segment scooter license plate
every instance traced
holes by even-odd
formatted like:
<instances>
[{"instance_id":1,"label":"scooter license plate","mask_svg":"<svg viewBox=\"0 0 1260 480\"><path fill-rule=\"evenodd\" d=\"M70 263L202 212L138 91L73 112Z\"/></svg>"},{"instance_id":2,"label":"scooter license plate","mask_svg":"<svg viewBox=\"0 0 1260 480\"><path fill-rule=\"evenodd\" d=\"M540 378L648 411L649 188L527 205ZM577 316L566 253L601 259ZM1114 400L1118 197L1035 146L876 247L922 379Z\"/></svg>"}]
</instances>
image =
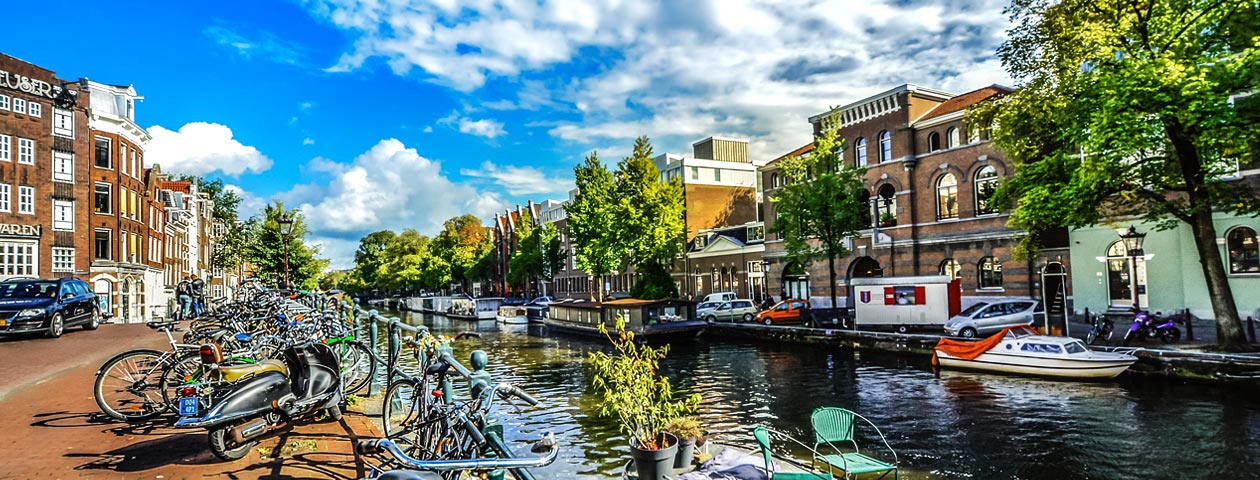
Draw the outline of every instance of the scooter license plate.
<instances>
[{"instance_id":1,"label":"scooter license plate","mask_svg":"<svg viewBox=\"0 0 1260 480\"><path fill-rule=\"evenodd\" d=\"M181 397L179 403L179 414L182 416L194 416L198 414L199 410L199 402L197 397Z\"/></svg>"}]
</instances>

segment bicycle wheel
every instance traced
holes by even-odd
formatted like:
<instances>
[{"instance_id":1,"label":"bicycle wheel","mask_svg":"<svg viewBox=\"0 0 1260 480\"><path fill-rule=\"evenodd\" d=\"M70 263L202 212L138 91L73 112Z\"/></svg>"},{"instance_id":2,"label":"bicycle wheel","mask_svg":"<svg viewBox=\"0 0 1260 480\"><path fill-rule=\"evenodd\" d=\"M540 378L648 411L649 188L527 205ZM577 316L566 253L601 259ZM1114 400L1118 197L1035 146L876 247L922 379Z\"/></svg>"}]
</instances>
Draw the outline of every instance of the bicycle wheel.
<instances>
[{"instance_id":1,"label":"bicycle wheel","mask_svg":"<svg viewBox=\"0 0 1260 480\"><path fill-rule=\"evenodd\" d=\"M178 403L180 396L178 391L183 385L198 384L202 382L202 376L204 371L199 352L188 352L180 355L175 361L171 362L163 373L161 379L161 385L162 399L171 410L178 411Z\"/></svg>"},{"instance_id":2,"label":"bicycle wheel","mask_svg":"<svg viewBox=\"0 0 1260 480\"><path fill-rule=\"evenodd\" d=\"M351 341L342 341L333 346L338 355L341 369L343 390L346 395L356 394L365 388L375 378L376 364L370 352L366 346L360 343Z\"/></svg>"},{"instance_id":3,"label":"bicycle wheel","mask_svg":"<svg viewBox=\"0 0 1260 480\"><path fill-rule=\"evenodd\" d=\"M129 351L115 356L103 364L96 377L94 387L94 396L98 405L104 413L116 419L129 422L143 421L158 415L167 409L161 386L170 359L164 352L147 349Z\"/></svg>"},{"instance_id":4,"label":"bicycle wheel","mask_svg":"<svg viewBox=\"0 0 1260 480\"><path fill-rule=\"evenodd\" d=\"M419 412L423 412L424 389L421 385L405 379L395 381L387 388L386 393L382 401L382 424L385 436L392 439L400 440L404 437L414 438L414 424L419 418Z\"/></svg>"}]
</instances>

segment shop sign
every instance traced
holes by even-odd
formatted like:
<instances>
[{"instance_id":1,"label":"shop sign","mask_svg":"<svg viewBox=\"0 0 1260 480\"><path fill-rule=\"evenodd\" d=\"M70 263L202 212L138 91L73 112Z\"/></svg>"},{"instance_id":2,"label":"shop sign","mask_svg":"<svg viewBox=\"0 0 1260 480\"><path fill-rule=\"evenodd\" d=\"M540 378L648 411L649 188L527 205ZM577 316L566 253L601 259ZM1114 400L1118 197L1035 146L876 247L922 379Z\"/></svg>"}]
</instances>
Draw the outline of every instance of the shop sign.
<instances>
[{"instance_id":1,"label":"shop sign","mask_svg":"<svg viewBox=\"0 0 1260 480\"><path fill-rule=\"evenodd\" d=\"M21 75L11 73L6 71L0 70L0 85L12 89L31 94L41 95L54 100L61 89L46 82Z\"/></svg>"},{"instance_id":2,"label":"shop sign","mask_svg":"<svg viewBox=\"0 0 1260 480\"><path fill-rule=\"evenodd\" d=\"M37 237L41 235L41 225L1 224L0 224L0 235L29 236L33 236Z\"/></svg>"}]
</instances>

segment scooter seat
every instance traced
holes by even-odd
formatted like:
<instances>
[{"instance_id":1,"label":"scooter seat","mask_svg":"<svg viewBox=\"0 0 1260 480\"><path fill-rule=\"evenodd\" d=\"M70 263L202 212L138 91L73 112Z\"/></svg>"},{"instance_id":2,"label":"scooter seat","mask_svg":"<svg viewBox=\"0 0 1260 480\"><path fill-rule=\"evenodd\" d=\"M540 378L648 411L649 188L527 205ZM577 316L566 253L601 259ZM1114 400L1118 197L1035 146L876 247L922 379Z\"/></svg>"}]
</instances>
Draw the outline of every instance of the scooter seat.
<instances>
[{"instance_id":1,"label":"scooter seat","mask_svg":"<svg viewBox=\"0 0 1260 480\"><path fill-rule=\"evenodd\" d=\"M281 360L268 359L255 364L237 366L219 367L219 372L225 381L231 383L247 376L260 374L265 372L274 371L287 376L288 372L286 365Z\"/></svg>"}]
</instances>

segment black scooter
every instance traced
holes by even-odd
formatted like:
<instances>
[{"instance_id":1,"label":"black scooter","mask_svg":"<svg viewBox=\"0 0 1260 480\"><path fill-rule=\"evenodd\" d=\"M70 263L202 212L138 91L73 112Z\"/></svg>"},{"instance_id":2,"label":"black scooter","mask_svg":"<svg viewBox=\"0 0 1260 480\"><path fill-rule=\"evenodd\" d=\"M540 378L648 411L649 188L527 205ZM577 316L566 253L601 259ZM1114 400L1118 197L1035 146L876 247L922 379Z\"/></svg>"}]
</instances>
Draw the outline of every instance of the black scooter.
<instances>
[{"instance_id":1,"label":"black scooter","mask_svg":"<svg viewBox=\"0 0 1260 480\"><path fill-rule=\"evenodd\" d=\"M198 416L199 399L205 399L205 393L192 388L181 389L180 410L181 418L174 426L185 428L206 428L209 432L209 442L212 452L221 459L230 461L242 458L265 436L285 430L295 421L315 414L325 409L333 420L339 420L344 403L338 358L331 348L323 343L311 343L286 347L282 354L284 369L264 365L221 368L254 369L245 373L244 378L211 394L211 405L203 416ZM203 363L211 363L222 358L213 356L212 348L208 357L203 346Z\"/></svg>"}]
</instances>

